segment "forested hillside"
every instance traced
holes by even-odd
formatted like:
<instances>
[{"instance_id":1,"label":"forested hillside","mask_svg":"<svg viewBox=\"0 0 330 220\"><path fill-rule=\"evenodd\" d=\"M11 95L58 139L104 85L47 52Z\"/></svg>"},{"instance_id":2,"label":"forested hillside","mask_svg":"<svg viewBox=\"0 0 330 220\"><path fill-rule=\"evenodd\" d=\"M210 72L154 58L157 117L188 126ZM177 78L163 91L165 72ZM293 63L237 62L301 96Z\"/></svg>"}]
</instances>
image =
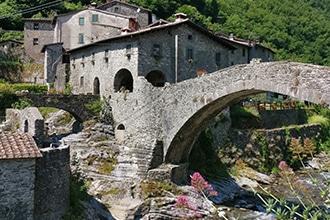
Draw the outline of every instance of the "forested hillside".
<instances>
[{"instance_id":1,"label":"forested hillside","mask_svg":"<svg viewBox=\"0 0 330 220\"><path fill-rule=\"evenodd\" d=\"M211 29L215 32L221 32L227 34L233 33L238 37L252 40L259 39L266 45L273 49L276 53L276 60L288 60L311 63L330 66L330 0L283 0L279 1L269 0L126 0L126 2L142 6L151 10L160 18L174 20L173 14L177 12L183 12L187 14L192 21L206 28ZM55 1L41 0L3 0L0 4L0 25L4 30L17 29L22 30L21 17L51 17L57 10L57 13L63 13L74 10L80 9L89 4L89 0L84 0L80 1L76 0L68 1L59 0ZM18 12L23 10L23 15ZM104 0L95 2L106 2Z\"/></svg>"}]
</instances>

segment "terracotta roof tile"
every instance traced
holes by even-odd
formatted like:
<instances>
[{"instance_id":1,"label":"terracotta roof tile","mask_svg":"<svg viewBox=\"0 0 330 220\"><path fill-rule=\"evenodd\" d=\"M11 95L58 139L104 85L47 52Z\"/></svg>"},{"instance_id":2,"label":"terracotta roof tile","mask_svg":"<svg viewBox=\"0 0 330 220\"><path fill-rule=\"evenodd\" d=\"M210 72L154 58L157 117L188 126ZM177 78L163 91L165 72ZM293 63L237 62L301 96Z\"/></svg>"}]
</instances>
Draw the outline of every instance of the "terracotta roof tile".
<instances>
[{"instance_id":1,"label":"terracotta roof tile","mask_svg":"<svg viewBox=\"0 0 330 220\"><path fill-rule=\"evenodd\" d=\"M12 159L29 158L33 158L42 157L42 156L34 140L31 136L26 133L0 132L0 159Z\"/></svg>"}]
</instances>

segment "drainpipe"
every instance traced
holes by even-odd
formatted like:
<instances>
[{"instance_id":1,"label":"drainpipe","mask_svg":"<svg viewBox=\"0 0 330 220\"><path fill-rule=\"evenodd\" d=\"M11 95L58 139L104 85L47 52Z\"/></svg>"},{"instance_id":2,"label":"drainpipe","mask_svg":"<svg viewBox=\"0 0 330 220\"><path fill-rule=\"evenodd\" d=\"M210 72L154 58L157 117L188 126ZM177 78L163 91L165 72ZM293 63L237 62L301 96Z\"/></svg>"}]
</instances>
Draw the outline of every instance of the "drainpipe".
<instances>
[{"instance_id":1,"label":"drainpipe","mask_svg":"<svg viewBox=\"0 0 330 220\"><path fill-rule=\"evenodd\" d=\"M175 83L179 82L178 81L178 35L175 35Z\"/></svg>"}]
</instances>

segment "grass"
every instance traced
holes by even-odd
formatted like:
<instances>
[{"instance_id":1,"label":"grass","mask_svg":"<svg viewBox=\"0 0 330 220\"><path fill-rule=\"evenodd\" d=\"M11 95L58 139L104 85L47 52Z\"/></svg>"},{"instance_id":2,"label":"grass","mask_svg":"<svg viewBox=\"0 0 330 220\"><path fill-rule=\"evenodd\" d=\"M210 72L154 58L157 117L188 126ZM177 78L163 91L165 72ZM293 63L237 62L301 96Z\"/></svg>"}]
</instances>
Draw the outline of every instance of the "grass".
<instances>
[{"instance_id":1,"label":"grass","mask_svg":"<svg viewBox=\"0 0 330 220\"><path fill-rule=\"evenodd\" d=\"M321 124L323 128L324 127L329 127L330 125L330 119L325 117L326 116L320 115L313 115L309 117L308 120L308 124Z\"/></svg>"}]
</instances>

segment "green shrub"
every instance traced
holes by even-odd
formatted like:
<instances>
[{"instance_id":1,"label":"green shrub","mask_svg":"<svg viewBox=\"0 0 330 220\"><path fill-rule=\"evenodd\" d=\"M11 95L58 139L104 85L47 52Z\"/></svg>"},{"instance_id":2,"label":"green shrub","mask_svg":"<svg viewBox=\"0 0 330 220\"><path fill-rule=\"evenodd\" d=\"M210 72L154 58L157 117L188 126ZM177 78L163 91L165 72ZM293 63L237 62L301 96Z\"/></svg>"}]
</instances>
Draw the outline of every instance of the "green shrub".
<instances>
[{"instance_id":1,"label":"green shrub","mask_svg":"<svg viewBox=\"0 0 330 220\"><path fill-rule=\"evenodd\" d=\"M104 111L104 102L103 100L100 100L96 101L91 104L85 104L85 108L86 107L96 115L100 114L99 113Z\"/></svg>"},{"instance_id":2,"label":"green shrub","mask_svg":"<svg viewBox=\"0 0 330 220\"><path fill-rule=\"evenodd\" d=\"M17 91L28 90L30 94L31 93L35 94L46 93L47 91L47 85L33 84L26 84L21 83L17 84L13 84L11 85L14 91Z\"/></svg>"},{"instance_id":3,"label":"green shrub","mask_svg":"<svg viewBox=\"0 0 330 220\"><path fill-rule=\"evenodd\" d=\"M68 213L64 216L64 220L78 220L83 219L83 207L81 203L81 201L86 201L90 199L90 195L88 195L87 191L87 187L81 179L80 180L78 176L71 176L70 179L70 205Z\"/></svg>"},{"instance_id":4,"label":"green shrub","mask_svg":"<svg viewBox=\"0 0 330 220\"><path fill-rule=\"evenodd\" d=\"M12 103L11 107L17 109L21 110L27 107L29 107L33 106L33 103L29 99L25 97L21 97L20 99L19 97L19 100L13 103Z\"/></svg>"}]
</instances>

